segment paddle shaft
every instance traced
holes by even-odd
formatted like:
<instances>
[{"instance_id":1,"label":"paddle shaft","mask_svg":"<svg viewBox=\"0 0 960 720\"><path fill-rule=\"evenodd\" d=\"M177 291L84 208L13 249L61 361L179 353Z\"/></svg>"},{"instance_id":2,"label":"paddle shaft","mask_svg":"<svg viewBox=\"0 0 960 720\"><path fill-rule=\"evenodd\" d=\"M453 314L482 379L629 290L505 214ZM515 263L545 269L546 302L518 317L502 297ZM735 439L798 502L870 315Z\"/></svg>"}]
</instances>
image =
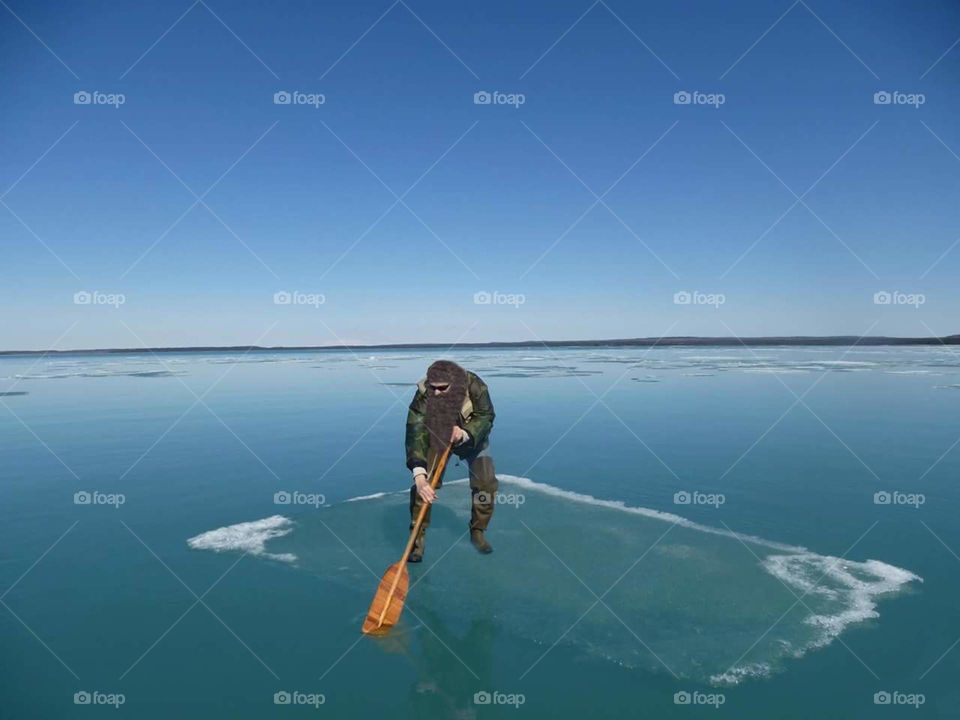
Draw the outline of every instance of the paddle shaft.
<instances>
[{"instance_id":1,"label":"paddle shaft","mask_svg":"<svg viewBox=\"0 0 960 720\"><path fill-rule=\"evenodd\" d=\"M406 569L405 564L412 549L430 504L423 501L406 546L398 564L399 566L392 583L383 608L378 619L378 627L381 626L400 580L401 572ZM450 443L445 449L434 467L430 484L431 488L435 490L444 472L452 446Z\"/></svg>"}]
</instances>

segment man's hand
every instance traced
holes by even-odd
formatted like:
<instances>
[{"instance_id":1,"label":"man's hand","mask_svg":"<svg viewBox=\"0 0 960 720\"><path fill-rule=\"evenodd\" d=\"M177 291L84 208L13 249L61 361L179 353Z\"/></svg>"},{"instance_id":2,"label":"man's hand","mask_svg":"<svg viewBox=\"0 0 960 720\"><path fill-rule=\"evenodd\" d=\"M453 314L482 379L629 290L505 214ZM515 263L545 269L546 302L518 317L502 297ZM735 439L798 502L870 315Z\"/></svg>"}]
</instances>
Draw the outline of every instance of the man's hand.
<instances>
[{"instance_id":1,"label":"man's hand","mask_svg":"<svg viewBox=\"0 0 960 720\"><path fill-rule=\"evenodd\" d=\"M451 436L451 441L454 445L458 445L467 440L469 436L461 427L454 425Z\"/></svg>"},{"instance_id":2,"label":"man's hand","mask_svg":"<svg viewBox=\"0 0 960 720\"><path fill-rule=\"evenodd\" d=\"M426 474L421 473L416 476L415 483L418 493L421 499L428 504L432 504L436 498L435 490L429 484Z\"/></svg>"}]
</instances>

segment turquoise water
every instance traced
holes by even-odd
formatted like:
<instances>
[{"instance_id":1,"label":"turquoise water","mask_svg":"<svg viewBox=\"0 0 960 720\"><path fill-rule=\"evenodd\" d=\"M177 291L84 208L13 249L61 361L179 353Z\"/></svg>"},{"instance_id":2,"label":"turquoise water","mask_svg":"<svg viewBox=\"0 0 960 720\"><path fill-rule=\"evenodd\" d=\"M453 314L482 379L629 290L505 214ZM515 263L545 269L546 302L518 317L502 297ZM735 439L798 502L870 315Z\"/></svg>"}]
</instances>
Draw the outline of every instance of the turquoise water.
<instances>
[{"instance_id":1,"label":"turquoise water","mask_svg":"<svg viewBox=\"0 0 960 720\"><path fill-rule=\"evenodd\" d=\"M494 555L477 556L464 537L469 500L463 467L450 467L430 531L425 564L412 569L410 596L400 626L385 640L359 636L360 625L382 570L399 556L407 532L402 441L406 402L432 355L421 352L223 353L0 359L0 594L2 718L60 718L107 711L141 717L367 717L388 712L395 717L691 717L957 717L960 698L956 686L960 532L957 521L960 418L960 359L944 348L689 348L685 349L491 350L449 353L487 380L498 412L492 447L502 485L491 533ZM74 704L77 692L94 693L91 708ZM291 706L274 704L277 692L290 692Z\"/></svg>"}]
</instances>

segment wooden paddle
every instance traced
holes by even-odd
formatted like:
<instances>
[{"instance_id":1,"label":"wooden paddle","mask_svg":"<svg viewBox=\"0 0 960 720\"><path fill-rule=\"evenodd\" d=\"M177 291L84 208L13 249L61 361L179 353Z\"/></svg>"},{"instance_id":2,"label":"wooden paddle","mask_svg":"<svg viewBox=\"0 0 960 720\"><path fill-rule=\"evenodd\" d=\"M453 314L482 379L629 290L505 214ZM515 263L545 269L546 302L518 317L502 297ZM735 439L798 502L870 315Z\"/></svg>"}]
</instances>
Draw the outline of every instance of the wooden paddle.
<instances>
[{"instance_id":1,"label":"wooden paddle","mask_svg":"<svg viewBox=\"0 0 960 720\"><path fill-rule=\"evenodd\" d=\"M423 522L429 504L423 501L402 556L398 562L388 567L381 580L361 630L365 634L386 634L399 618L404 606L409 580L407 561ZM452 445L448 445L433 468L430 484L432 489L436 489L444 472L448 460Z\"/></svg>"}]
</instances>

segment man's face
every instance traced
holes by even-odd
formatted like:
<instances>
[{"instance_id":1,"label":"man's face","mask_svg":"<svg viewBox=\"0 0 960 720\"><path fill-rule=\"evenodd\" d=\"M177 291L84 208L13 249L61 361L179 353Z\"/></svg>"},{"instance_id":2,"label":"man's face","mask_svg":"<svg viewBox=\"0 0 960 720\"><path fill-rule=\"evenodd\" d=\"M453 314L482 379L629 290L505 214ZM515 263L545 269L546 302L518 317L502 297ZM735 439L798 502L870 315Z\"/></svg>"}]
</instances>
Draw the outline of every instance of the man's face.
<instances>
[{"instance_id":1,"label":"man's face","mask_svg":"<svg viewBox=\"0 0 960 720\"><path fill-rule=\"evenodd\" d=\"M445 382L430 382L429 385L429 389L432 395L437 396L445 394L449 389L451 383Z\"/></svg>"}]
</instances>

